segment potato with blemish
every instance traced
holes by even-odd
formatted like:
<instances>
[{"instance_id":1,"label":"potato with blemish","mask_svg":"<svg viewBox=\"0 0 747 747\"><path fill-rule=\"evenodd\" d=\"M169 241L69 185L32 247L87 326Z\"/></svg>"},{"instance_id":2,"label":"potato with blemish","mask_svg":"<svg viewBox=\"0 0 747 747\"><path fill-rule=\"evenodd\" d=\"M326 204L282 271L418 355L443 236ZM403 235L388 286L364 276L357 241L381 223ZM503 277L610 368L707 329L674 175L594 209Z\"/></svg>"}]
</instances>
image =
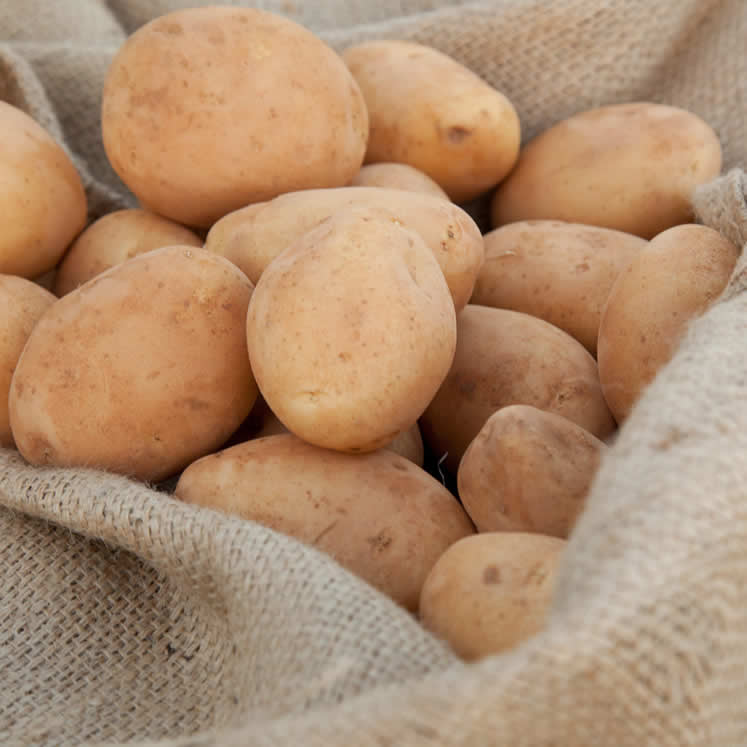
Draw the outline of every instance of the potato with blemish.
<instances>
[{"instance_id":1,"label":"potato with blemish","mask_svg":"<svg viewBox=\"0 0 747 747\"><path fill-rule=\"evenodd\" d=\"M363 455L349 455L311 446L289 433L252 440L198 460L184 471L175 489L175 496L186 502L223 511L262 524L314 546L410 610L416 610L422 583L439 556L454 542L473 533L474 528L458 502L439 482L407 459L385 450Z\"/></svg>"},{"instance_id":2,"label":"potato with blemish","mask_svg":"<svg viewBox=\"0 0 747 747\"><path fill-rule=\"evenodd\" d=\"M351 186L360 186L398 189L432 195L448 200L448 196L436 182L420 170L406 164L405 163L375 163L364 165L351 182Z\"/></svg>"},{"instance_id":3,"label":"potato with blemish","mask_svg":"<svg viewBox=\"0 0 747 747\"><path fill-rule=\"evenodd\" d=\"M508 650L540 631L544 627L552 597L556 574L566 543L560 538L517 532L490 532L466 537L453 544L436 562L422 587L419 606L420 618L425 627L450 644L454 651L464 659L471 660Z\"/></svg>"}]
</instances>

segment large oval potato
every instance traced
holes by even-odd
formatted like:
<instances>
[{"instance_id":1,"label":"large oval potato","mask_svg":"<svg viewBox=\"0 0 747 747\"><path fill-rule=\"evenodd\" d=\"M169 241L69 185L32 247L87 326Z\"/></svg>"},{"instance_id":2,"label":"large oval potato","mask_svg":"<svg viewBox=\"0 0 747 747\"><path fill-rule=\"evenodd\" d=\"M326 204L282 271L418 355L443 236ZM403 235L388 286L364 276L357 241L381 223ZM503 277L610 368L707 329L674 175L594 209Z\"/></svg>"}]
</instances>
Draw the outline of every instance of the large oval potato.
<instances>
[{"instance_id":1,"label":"large oval potato","mask_svg":"<svg viewBox=\"0 0 747 747\"><path fill-rule=\"evenodd\" d=\"M527 404L565 417L602 439L614 430L615 424L602 395L596 363L586 349L568 334L544 321L520 312L469 304L457 317L457 345L453 364L443 384L420 420L423 437L438 457L446 453L445 464L455 474L464 452L491 415L503 407L515 404Z\"/></svg>"},{"instance_id":2,"label":"large oval potato","mask_svg":"<svg viewBox=\"0 0 747 747\"><path fill-rule=\"evenodd\" d=\"M53 269L68 246L85 226L87 217L87 203L80 176L67 154L39 124L27 114L0 100L0 221L2 225L0 236L0 273L32 279Z\"/></svg>"},{"instance_id":3,"label":"large oval potato","mask_svg":"<svg viewBox=\"0 0 747 747\"><path fill-rule=\"evenodd\" d=\"M653 379L660 368L670 360L680 341L689 321L703 312L723 290L734 268L739 253L735 246L713 229L697 225L683 225L665 231L651 240L622 273L613 286L601 318L598 343L598 358L600 378L604 395L610 408L618 421L625 419L643 390Z\"/></svg>"},{"instance_id":4,"label":"large oval potato","mask_svg":"<svg viewBox=\"0 0 747 747\"><path fill-rule=\"evenodd\" d=\"M33 465L98 467L152 482L170 476L197 458L220 447L248 414L258 391L249 366L244 327L252 286L246 277L228 261L200 248L168 247L136 257L100 275L57 301L34 327L13 376L9 401L11 430L20 453Z\"/></svg>"},{"instance_id":5,"label":"large oval potato","mask_svg":"<svg viewBox=\"0 0 747 747\"><path fill-rule=\"evenodd\" d=\"M431 47L400 40L381 40L362 43L346 49L342 56L360 86L369 112L370 134L366 157L366 163L395 161L414 166L434 179L456 203L471 200L490 190L508 174L518 158L520 143L520 123L516 110L508 99L473 72L450 57Z\"/></svg>"},{"instance_id":6,"label":"large oval potato","mask_svg":"<svg viewBox=\"0 0 747 747\"><path fill-rule=\"evenodd\" d=\"M515 222L485 234L485 261L476 282L470 303L524 312L542 319L567 332L595 355L601 312L612 286L620 272L645 245L646 241L634 235L597 227L554 221L539 221Z\"/></svg>"},{"instance_id":7,"label":"large oval potato","mask_svg":"<svg viewBox=\"0 0 747 747\"><path fill-rule=\"evenodd\" d=\"M484 243L479 228L468 214L456 205L429 195L372 187L349 187L340 189L309 190L283 195L269 202L250 206L229 215L217 222L207 235L205 247L231 260L256 284L269 263L295 241L323 221L339 211L357 208L375 211L379 218L412 230L419 234L434 254L445 277L457 311L468 302L484 259Z\"/></svg>"},{"instance_id":8,"label":"large oval potato","mask_svg":"<svg viewBox=\"0 0 747 747\"><path fill-rule=\"evenodd\" d=\"M463 456L458 469L458 492L463 505L479 532L502 531L534 532L566 539L582 509L606 445L590 433L566 418L525 405L513 405L500 409L488 419Z\"/></svg>"},{"instance_id":9,"label":"large oval potato","mask_svg":"<svg viewBox=\"0 0 747 747\"><path fill-rule=\"evenodd\" d=\"M250 303L247 321L247 338L252 369L266 403L291 432L317 446L351 452L371 451L383 447L416 422L446 376L454 354L456 329L455 312L442 272L428 247L418 235L363 209L337 214L306 234L271 263L260 278Z\"/></svg>"},{"instance_id":10,"label":"large oval potato","mask_svg":"<svg viewBox=\"0 0 747 747\"><path fill-rule=\"evenodd\" d=\"M599 226L631 233L648 239L670 227L693 220L691 197L696 187L716 177L721 169L721 147L713 129L694 114L674 107L643 102L607 106L580 113L558 123L529 142L522 150L516 167L495 193L492 205L493 226L529 219L552 219Z\"/></svg>"},{"instance_id":11,"label":"large oval potato","mask_svg":"<svg viewBox=\"0 0 747 747\"><path fill-rule=\"evenodd\" d=\"M556 573L566 543L562 539L535 534L507 532L475 534L453 544L436 562L422 587L419 608L420 618L425 627L450 644L454 651L463 658L471 660L508 650L543 629L552 597Z\"/></svg>"},{"instance_id":12,"label":"large oval potato","mask_svg":"<svg viewBox=\"0 0 747 747\"><path fill-rule=\"evenodd\" d=\"M365 164L351 182L351 186L379 187L381 188L398 189L431 195L448 200L448 196L440 186L426 174L415 168L406 164L389 162Z\"/></svg>"},{"instance_id":13,"label":"large oval potato","mask_svg":"<svg viewBox=\"0 0 747 747\"><path fill-rule=\"evenodd\" d=\"M173 11L140 27L119 50L110 67L103 92L102 124L104 145L112 167L146 208L186 225L208 227L224 215L250 203L265 201L287 191L347 185L362 164L368 133L367 111L359 89L340 57L312 33L288 19L259 9L215 6Z\"/></svg>"},{"instance_id":14,"label":"large oval potato","mask_svg":"<svg viewBox=\"0 0 747 747\"><path fill-rule=\"evenodd\" d=\"M10 428L8 402L12 377L29 335L40 318L57 299L53 294L31 281L20 277L8 275L0 275L0 447L12 447L14 442Z\"/></svg>"},{"instance_id":15,"label":"large oval potato","mask_svg":"<svg viewBox=\"0 0 747 747\"><path fill-rule=\"evenodd\" d=\"M314 447L288 433L252 440L198 460L182 473L174 494L182 500L240 516L292 536L323 551L410 610L416 610L423 581L440 555L453 543L475 531L468 518L455 498L435 479L403 457L384 450L364 455L348 455Z\"/></svg>"},{"instance_id":16,"label":"large oval potato","mask_svg":"<svg viewBox=\"0 0 747 747\"><path fill-rule=\"evenodd\" d=\"M74 242L65 255L57 270L54 287L56 295L62 296L96 276L112 267L147 251L174 245L202 247L203 242L196 234L180 225L162 217L141 209L126 209L107 214L89 225Z\"/></svg>"}]
</instances>

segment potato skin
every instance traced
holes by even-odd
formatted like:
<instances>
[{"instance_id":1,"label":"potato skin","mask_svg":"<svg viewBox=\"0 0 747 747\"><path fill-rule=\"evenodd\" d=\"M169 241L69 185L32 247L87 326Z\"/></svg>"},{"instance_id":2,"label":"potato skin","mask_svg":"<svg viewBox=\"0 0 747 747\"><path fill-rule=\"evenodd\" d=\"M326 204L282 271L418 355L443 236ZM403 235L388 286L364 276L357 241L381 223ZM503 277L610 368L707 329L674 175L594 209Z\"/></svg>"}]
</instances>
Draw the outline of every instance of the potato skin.
<instances>
[{"instance_id":1,"label":"potato skin","mask_svg":"<svg viewBox=\"0 0 747 747\"><path fill-rule=\"evenodd\" d=\"M463 505L479 532L504 531L533 532L566 539L582 509L606 445L590 433L566 418L525 405L512 405L499 410L488 419L463 456L458 469L458 492Z\"/></svg>"},{"instance_id":2,"label":"potato skin","mask_svg":"<svg viewBox=\"0 0 747 747\"><path fill-rule=\"evenodd\" d=\"M360 90L339 56L312 33L286 18L258 9L231 7L203 7L174 11L141 26L122 46L110 66L103 93L102 124L104 145L111 164L144 207L186 225L207 228L224 215L247 204L268 200L287 191L346 185L362 164L368 133L367 111Z\"/></svg>"},{"instance_id":3,"label":"potato skin","mask_svg":"<svg viewBox=\"0 0 747 747\"><path fill-rule=\"evenodd\" d=\"M735 246L713 229L698 225L681 225L663 232L650 241L621 274L613 286L601 318L598 343L598 358L600 378L605 398L619 423L624 420L646 386L652 381L659 369L669 361L676 349L690 320L703 313L724 289L735 266L739 252Z\"/></svg>"},{"instance_id":4,"label":"potato skin","mask_svg":"<svg viewBox=\"0 0 747 747\"><path fill-rule=\"evenodd\" d=\"M449 643L455 652L464 659L471 660L508 650L541 630L544 626L553 591L556 573L565 545L565 540L536 534L507 532L474 534L455 543L436 561L422 588L419 607L420 618L425 627Z\"/></svg>"},{"instance_id":5,"label":"potato skin","mask_svg":"<svg viewBox=\"0 0 747 747\"><path fill-rule=\"evenodd\" d=\"M721 170L721 146L712 128L694 114L674 107L644 102L635 102L602 107L580 113L560 122L533 139L523 148L515 169L496 191L492 205L493 226L529 219L552 219L594 225L627 232L648 239L673 226L692 221L691 195L696 187L716 177Z\"/></svg>"},{"instance_id":6,"label":"potato skin","mask_svg":"<svg viewBox=\"0 0 747 747\"><path fill-rule=\"evenodd\" d=\"M436 182L423 172L407 164L390 162L365 164L351 182L351 186L379 187L381 188L398 189L426 194L448 200L448 195Z\"/></svg>"},{"instance_id":7,"label":"potato skin","mask_svg":"<svg viewBox=\"0 0 747 747\"><path fill-rule=\"evenodd\" d=\"M537 318L518 312L469 304L457 317L457 346L453 364L443 384L420 420L423 437L438 457L447 452L445 464L454 474L466 449L492 414L503 407L515 404L526 404L564 416L602 439L614 430L615 424L602 395L596 363L582 345L561 330Z\"/></svg>"},{"instance_id":8,"label":"potato skin","mask_svg":"<svg viewBox=\"0 0 747 747\"><path fill-rule=\"evenodd\" d=\"M595 355L602 308L618 275L646 244L645 240L631 234L586 225L540 220L516 222L494 230L485 235L485 261L476 282L470 303L524 312L542 319L567 332Z\"/></svg>"},{"instance_id":9,"label":"potato skin","mask_svg":"<svg viewBox=\"0 0 747 747\"><path fill-rule=\"evenodd\" d=\"M255 439L199 460L183 471L174 495L187 502L219 510L261 523L318 548L410 610L416 610L422 583L435 562L448 546L475 531L459 503L440 483L410 461L386 450L354 456L317 448L290 434Z\"/></svg>"},{"instance_id":10,"label":"potato skin","mask_svg":"<svg viewBox=\"0 0 747 747\"><path fill-rule=\"evenodd\" d=\"M67 154L41 126L27 114L0 100L0 185L0 215L3 227L0 237L0 273L31 279L44 274L53 268L75 237L85 226L87 217L87 202L80 176Z\"/></svg>"},{"instance_id":11,"label":"potato skin","mask_svg":"<svg viewBox=\"0 0 747 747\"><path fill-rule=\"evenodd\" d=\"M148 251L174 245L202 247L203 242L196 234L185 227L142 209L124 209L105 215L87 227L74 242L65 255L57 271L54 287L55 294L61 297L92 278L118 264Z\"/></svg>"},{"instance_id":12,"label":"potato skin","mask_svg":"<svg viewBox=\"0 0 747 747\"><path fill-rule=\"evenodd\" d=\"M258 390L251 374L243 327L253 286L229 261L194 247L170 247L144 254L103 273L56 302L33 329L13 376L9 400L11 429L20 453L33 465L98 467L152 482L173 475L195 459L218 448L248 415Z\"/></svg>"},{"instance_id":13,"label":"potato skin","mask_svg":"<svg viewBox=\"0 0 747 747\"><path fill-rule=\"evenodd\" d=\"M433 48L407 41L383 40L362 43L345 50L342 56L360 86L369 112L370 134L365 163L396 161L411 165L432 177L456 203L469 201L489 191L507 175L517 160L520 144L520 121L515 109L506 97L460 63Z\"/></svg>"},{"instance_id":14,"label":"potato skin","mask_svg":"<svg viewBox=\"0 0 747 747\"><path fill-rule=\"evenodd\" d=\"M15 446L10 427L8 405L8 401L12 377L29 335L40 318L57 299L53 294L31 281L20 277L8 275L0 275L0 446L8 448Z\"/></svg>"},{"instance_id":15,"label":"potato skin","mask_svg":"<svg viewBox=\"0 0 747 747\"><path fill-rule=\"evenodd\" d=\"M247 321L247 341L252 368L260 390L271 409L291 432L317 446L351 452L373 451L386 445L416 422L445 377L454 355L456 324L453 306L443 275L431 252L417 234L381 219L367 210L339 213L300 238L268 266L260 279L250 303Z\"/></svg>"}]
</instances>

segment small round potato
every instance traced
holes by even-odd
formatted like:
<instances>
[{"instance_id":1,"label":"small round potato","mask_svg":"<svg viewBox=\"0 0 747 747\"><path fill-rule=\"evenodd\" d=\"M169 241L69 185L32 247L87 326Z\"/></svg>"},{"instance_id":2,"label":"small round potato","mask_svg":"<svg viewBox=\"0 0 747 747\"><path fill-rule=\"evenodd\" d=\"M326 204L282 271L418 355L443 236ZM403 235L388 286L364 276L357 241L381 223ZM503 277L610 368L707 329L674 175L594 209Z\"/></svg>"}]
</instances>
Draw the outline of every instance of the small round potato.
<instances>
[{"instance_id":1,"label":"small round potato","mask_svg":"<svg viewBox=\"0 0 747 747\"><path fill-rule=\"evenodd\" d=\"M448 196L440 186L426 174L406 164L398 163L376 163L363 166L352 181L350 186L360 186L398 189L431 195L448 200Z\"/></svg>"},{"instance_id":2,"label":"small round potato","mask_svg":"<svg viewBox=\"0 0 747 747\"><path fill-rule=\"evenodd\" d=\"M419 607L420 617L425 627L447 642L460 657L471 660L508 650L543 629L551 602L556 573L566 543L562 539L529 533L497 532L472 535L456 542L435 563L422 588Z\"/></svg>"},{"instance_id":3,"label":"small round potato","mask_svg":"<svg viewBox=\"0 0 747 747\"><path fill-rule=\"evenodd\" d=\"M8 401L12 377L24 347L31 332L38 321L51 305L57 300L53 294L31 281L17 276L0 275L0 446L7 447L14 446L9 420Z\"/></svg>"},{"instance_id":4,"label":"small round potato","mask_svg":"<svg viewBox=\"0 0 747 747\"><path fill-rule=\"evenodd\" d=\"M492 205L493 226L529 219L552 219L593 225L628 232L648 239L673 226L693 221L691 198L696 187L716 177L721 170L721 146L713 129L694 114L674 107L651 103L638 102L608 106L580 113L560 122L533 139L523 148L516 167L495 193Z\"/></svg>"},{"instance_id":5,"label":"small round potato","mask_svg":"<svg viewBox=\"0 0 747 747\"><path fill-rule=\"evenodd\" d=\"M468 214L456 205L430 195L373 187L350 187L337 189L309 190L283 195L269 202L248 207L228 215L211 229L207 237L205 247L231 260L256 284L268 264L290 245L327 218L342 210L360 208L376 211L380 218L414 231L420 235L438 261L452 296L457 312L467 304L484 259L484 243L479 228Z\"/></svg>"},{"instance_id":6,"label":"small round potato","mask_svg":"<svg viewBox=\"0 0 747 747\"><path fill-rule=\"evenodd\" d=\"M208 227L224 215L247 204L268 200L287 191L348 185L362 164L368 135L367 111L359 88L339 56L311 32L286 18L259 9L219 6L178 10L161 16L139 28L118 51L108 72L103 93L102 125L104 146L112 166L145 208L188 226Z\"/></svg>"},{"instance_id":7,"label":"small round potato","mask_svg":"<svg viewBox=\"0 0 747 747\"><path fill-rule=\"evenodd\" d=\"M32 279L53 269L70 243L85 226L87 217L87 203L80 176L67 154L39 124L24 112L0 100L0 218L2 225L0 236L0 273Z\"/></svg>"},{"instance_id":8,"label":"small round potato","mask_svg":"<svg viewBox=\"0 0 747 747\"><path fill-rule=\"evenodd\" d=\"M520 144L520 122L515 108L505 96L457 61L431 47L405 41L382 40L366 42L349 48L343 52L343 58L360 86L369 112L370 135L366 157L366 163L393 162L406 163L427 174L438 183L455 203L469 201L489 191L507 175L517 160Z\"/></svg>"},{"instance_id":9,"label":"small round potato","mask_svg":"<svg viewBox=\"0 0 747 747\"><path fill-rule=\"evenodd\" d=\"M663 232L650 241L621 274L613 286L601 318L598 343L599 374L605 398L616 419L620 422L625 419L645 387L652 381L659 369L671 359L691 319L703 313L724 289L735 266L739 252L733 244L711 228L697 225L681 225Z\"/></svg>"},{"instance_id":10,"label":"small round potato","mask_svg":"<svg viewBox=\"0 0 747 747\"><path fill-rule=\"evenodd\" d=\"M553 221L522 221L499 228L485 235L485 261L476 282L470 303L520 311L545 320L567 332L595 355L601 312L612 286L620 272L646 244L645 240L631 234L590 226Z\"/></svg>"},{"instance_id":11,"label":"small round potato","mask_svg":"<svg viewBox=\"0 0 747 747\"><path fill-rule=\"evenodd\" d=\"M247 319L247 338L252 368L261 392L271 409L292 433L317 446L351 452L371 451L383 447L416 422L446 376L454 354L456 327L454 308L443 275L432 253L418 235L362 209L340 212L305 235L271 263L263 273L253 295Z\"/></svg>"},{"instance_id":12,"label":"small round potato","mask_svg":"<svg viewBox=\"0 0 747 747\"><path fill-rule=\"evenodd\" d=\"M615 424L602 395L596 363L586 349L568 334L544 321L519 312L469 304L457 317L457 346L453 364L443 384L420 420L424 439L439 458L446 453L445 464L454 475L466 449L492 414L503 407L515 404L526 404L566 417L602 440L615 429Z\"/></svg>"},{"instance_id":13,"label":"small round potato","mask_svg":"<svg viewBox=\"0 0 747 747\"><path fill-rule=\"evenodd\" d=\"M438 481L403 457L384 450L364 455L347 455L311 446L291 434L255 439L199 460L183 471L174 494L186 502L206 506L252 520L314 546L410 610L416 610L423 581L439 556L454 542L473 533L474 528L458 502Z\"/></svg>"},{"instance_id":14,"label":"small round potato","mask_svg":"<svg viewBox=\"0 0 747 747\"><path fill-rule=\"evenodd\" d=\"M244 326L252 287L247 278L230 262L202 249L176 246L155 250L112 268L55 302L33 329L13 375L9 400L11 430L19 451L33 465L98 467L151 482L169 477L199 457L220 447L248 414L258 393L249 365Z\"/></svg>"},{"instance_id":15,"label":"small round potato","mask_svg":"<svg viewBox=\"0 0 747 747\"><path fill-rule=\"evenodd\" d=\"M514 405L499 410L489 418L463 456L458 471L458 492L463 505L480 532L501 531L535 532L546 535L567 538L584 505L591 484L606 446L602 441L566 418L525 405Z\"/></svg>"},{"instance_id":16,"label":"small round potato","mask_svg":"<svg viewBox=\"0 0 747 747\"><path fill-rule=\"evenodd\" d=\"M56 275L54 288L56 295L62 296L110 268L147 251L174 245L202 247L203 242L196 234L180 225L147 211L136 209L128 209L114 212L104 216L93 223L77 238L61 262Z\"/></svg>"}]
</instances>

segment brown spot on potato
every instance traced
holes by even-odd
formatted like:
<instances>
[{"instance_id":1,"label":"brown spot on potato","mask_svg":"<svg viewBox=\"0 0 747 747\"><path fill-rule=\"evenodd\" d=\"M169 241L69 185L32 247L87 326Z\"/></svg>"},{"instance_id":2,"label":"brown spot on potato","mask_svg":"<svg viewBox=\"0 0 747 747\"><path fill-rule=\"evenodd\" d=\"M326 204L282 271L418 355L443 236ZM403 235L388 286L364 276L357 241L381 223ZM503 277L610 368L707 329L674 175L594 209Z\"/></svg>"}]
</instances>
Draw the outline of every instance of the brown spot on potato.
<instances>
[{"instance_id":1,"label":"brown spot on potato","mask_svg":"<svg viewBox=\"0 0 747 747\"><path fill-rule=\"evenodd\" d=\"M454 144L460 144L472 134L472 130L462 126L452 126L447 131L447 139Z\"/></svg>"},{"instance_id":2,"label":"brown spot on potato","mask_svg":"<svg viewBox=\"0 0 747 747\"><path fill-rule=\"evenodd\" d=\"M493 565L489 565L484 569L482 577L483 583L487 585L492 585L499 584L501 580L501 575L500 570L497 566Z\"/></svg>"},{"instance_id":3,"label":"brown spot on potato","mask_svg":"<svg viewBox=\"0 0 747 747\"><path fill-rule=\"evenodd\" d=\"M387 534L386 530L382 530L375 535L366 539L366 541L374 552L381 552L387 549L392 543L392 538Z\"/></svg>"}]
</instances>

